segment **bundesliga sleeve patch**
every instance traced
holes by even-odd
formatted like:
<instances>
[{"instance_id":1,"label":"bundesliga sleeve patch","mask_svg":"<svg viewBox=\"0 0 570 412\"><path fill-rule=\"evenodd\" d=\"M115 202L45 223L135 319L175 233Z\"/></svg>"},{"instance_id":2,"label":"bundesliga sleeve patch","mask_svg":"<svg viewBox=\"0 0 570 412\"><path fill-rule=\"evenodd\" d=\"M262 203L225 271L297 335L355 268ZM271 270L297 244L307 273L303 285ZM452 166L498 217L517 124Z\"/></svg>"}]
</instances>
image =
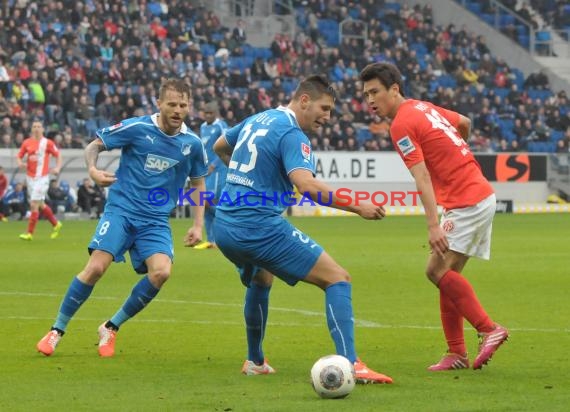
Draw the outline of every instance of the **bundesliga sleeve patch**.
<instances>
[{"instance_id":1,"label":"bundesliga sleeve patch","mask_svg":"<svg viewBox=\"0 0 570 412\"><path fill-rule=\"evenodd\" d=\"M111 132L118 129L118 128L122 127L123 123L121 122L119 123L118 123L114 125L108 127L107 130L109 132Z\"/></svg>"},{"instance_id":2,"label":"bundesliga sleeve patch","mask_svg":"<svg viewBox=\"0 0 570 412\"><path fill-rule=\"evenodd\" d=\"M400 139L397 141L397 145L399 149L402 153L405 156L412 152L416 150L416 149L410 138L408 136L404 136L404 137Z\"/></svg>"}]
</instances>

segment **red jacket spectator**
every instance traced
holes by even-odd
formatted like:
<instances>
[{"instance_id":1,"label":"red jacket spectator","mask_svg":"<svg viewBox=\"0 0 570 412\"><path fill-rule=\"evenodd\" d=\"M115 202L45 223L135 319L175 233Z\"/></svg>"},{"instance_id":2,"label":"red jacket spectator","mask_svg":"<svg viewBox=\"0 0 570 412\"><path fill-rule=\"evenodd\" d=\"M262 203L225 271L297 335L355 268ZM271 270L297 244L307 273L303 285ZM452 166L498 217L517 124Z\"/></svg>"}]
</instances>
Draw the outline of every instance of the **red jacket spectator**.
<instances>
[{"instance_id":1,"label":"red jacket spectator","mask_svg":"<svg viewBox=\"0 0 570 412\"><path fill-rule=\"evenodd\" d=\"M160 20L160 18L156 17L150 25L150 29L154 32L159 39L163 40L167 38L168 33L167 29L163 26Z\"/></svg>"},{"instance_id":2,"label":"red jacket spectator","mask_svg":"<svg viewBox=\"0 0 570 412\"><path fill-rule=\"evenodd\" d=\"M78 74L80 75L83 82L86 83L86 75L84 69L82 68L77 60L76 60L74 61L73 61L72 65L68 72L69 72L69 75L70 79L76 79L76 78Z\"/></svg>"}]
</instances>

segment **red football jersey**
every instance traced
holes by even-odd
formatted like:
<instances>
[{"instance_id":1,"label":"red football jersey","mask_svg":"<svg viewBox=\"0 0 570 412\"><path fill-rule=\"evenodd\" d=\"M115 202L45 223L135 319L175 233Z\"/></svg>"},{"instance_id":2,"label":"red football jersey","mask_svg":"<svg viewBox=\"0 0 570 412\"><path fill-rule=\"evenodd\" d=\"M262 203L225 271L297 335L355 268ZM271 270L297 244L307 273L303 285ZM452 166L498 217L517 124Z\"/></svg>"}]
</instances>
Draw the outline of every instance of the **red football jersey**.
<instances>
[{"instance_id":1,"label":"red football jersey","mask_svg":"<svg viewBox=\"0 0 570 412\"><path fill-rule=\"evenodd\" d=\"M51 155L55 157L59 157L59 151L54 142L44 137L38 140L33 138L29 138L24 140L19 151L18 156L21 160L25 156L27 156L27 175L31 177L41 177L49 174L49 156Z\"/></svg>"},{"instance_id":2,"label":"red football jersey","mask_svg":"<svg viewBox=\"0 0 570 412\"><path fill-rule=\"evenodd\" d=\"M460 118L458 113L439 107L428 102L410 99L405 101L400 107L392 123L390 130L393 143L408 168L424 160L430 174L438 204L448 209L472 206L494 193L493 188L483 175L480 167L470 150L467 144L456 129Z\"/></svg>"},{"instance_id":3,"label":"red football jersey","mask_svg":"<svg viewBox=\"0 0 570 412\"><path fill-rule=\"evenodd\" d=\"M0 176L0 199L2 199L4 195L8 185L8 182L5 174Z\"/></svg>"}]
</instances>

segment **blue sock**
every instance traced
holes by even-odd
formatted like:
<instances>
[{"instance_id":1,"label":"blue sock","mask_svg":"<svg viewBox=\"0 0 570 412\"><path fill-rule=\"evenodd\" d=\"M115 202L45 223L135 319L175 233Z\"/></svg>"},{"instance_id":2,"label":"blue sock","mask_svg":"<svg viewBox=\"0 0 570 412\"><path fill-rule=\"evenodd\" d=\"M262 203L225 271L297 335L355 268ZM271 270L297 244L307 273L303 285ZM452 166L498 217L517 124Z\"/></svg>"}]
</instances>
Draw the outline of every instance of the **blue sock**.
<instances>
[{"instance_id":1,"label":"blue sock","mask_svg":"<svg viewBox=\"0 0 570 412\"><path fill-rule=\"evenodd\" d=\"M63 332L65 332L68 323L80 307L87 299L90 295L93 289L93 285L88 285L82 282L76 277L72 281L63 300L62 300L58 314L55 322L53 328L57 329Z\"/></svg>"},{"instance_id":2,"label":"blue sock","mask_svg":"<svg viewBox=\"0 0 570 412\"><path fill-rule=\"evenodd\" d=\"M206 230L207 241L212 242L210 243L215 243L215 238L213 228L214 224L215 212L215 207L216 206L212 205L206 208L205 207L204 222Z\"/></svg>"},{"instance_id":3,"label":"blue sock","mask_svg":"<svg viewBox=\"0 0 570 412\"><path fill-rule=\"evenodd\" d=\"M327 324L332 338L335 344L336 353L347 358L354 364L357 358L354 344L354 322L351 298L351 284L347 282L338 282L328 287L325 291L325 296Z\"/></svg>"},{"instance_id":4,"label":"blue sock","mask_svg":"<svg viewBox=\"0 0 570 412\"><path fill-rule=\"evenodd\" d=\"M121 308L110 320L111 323L118 328L126 321L134 316L150 303L160 290L154 287L146 275L135 285L130 295Z\"/></svg>"},{"instance_id":5,"label":"blue sock","mask_svg":"<svg viewBox=\"0 0 570 412\"><path fill-rule=\"evenodd\" d=\"M270 287L263 287L252 283L246 292L244 310L244 314L246 326L246 330L248 349L248 355L247 359L259 364L263 364L264 360L264 356L262 346L264 336L267 322Z\"/></svg>"}]
</instances>

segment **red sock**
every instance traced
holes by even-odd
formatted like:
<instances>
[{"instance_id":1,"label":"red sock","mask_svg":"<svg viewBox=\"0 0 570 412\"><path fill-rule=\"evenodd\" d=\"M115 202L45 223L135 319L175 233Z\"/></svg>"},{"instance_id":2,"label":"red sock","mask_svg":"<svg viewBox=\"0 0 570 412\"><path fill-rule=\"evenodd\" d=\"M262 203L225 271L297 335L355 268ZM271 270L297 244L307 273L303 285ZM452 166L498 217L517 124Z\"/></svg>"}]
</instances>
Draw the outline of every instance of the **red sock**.
<instances>
[{"instance_id":1,"label":"red sock","mask_svg":"<svg viewBox=\"0 0 570 412\"><path fill-rule=\"evenodd\" d=\"M464 355L466 352L464 337L463 317L459 312L451 299L440 290L440 312L442 324L449 350L449 352Z\"/></svg>"},{"instance_id":2,"label":"red sock","mask_svg":"<svg viewBox=\"0 0 570 412\"><path fill-rule=\"evenodd\" d=\"M33 234L37 222L39 218L39 212L37 211L33 211L35 212L31 212L28 225L28 233Z\"/></svg>"},{"instance_id":3,"label":"red sock","mask_svg":"<svg viewBox=\"0 0 570 412\"><path fill-rule=\"evenodd\" d=\"M50 207L46 204L42 210L43 217L44 215L54 227L58 222L52 211Z\"/></svg>"},{"instance_id":4,"label":"red sock","mask_svg":"<svg viewBox=\"0 0 570 412\"><path fill-rule=\"evenodd\" d=\"M460 274L452 270L448 270L441 279L438 285L440 291L451 299L462 316L469 321L472 326L479 332L491 332L494 328L494 324L481 305L470 283Z\"/></svg>"}]
</instances>

